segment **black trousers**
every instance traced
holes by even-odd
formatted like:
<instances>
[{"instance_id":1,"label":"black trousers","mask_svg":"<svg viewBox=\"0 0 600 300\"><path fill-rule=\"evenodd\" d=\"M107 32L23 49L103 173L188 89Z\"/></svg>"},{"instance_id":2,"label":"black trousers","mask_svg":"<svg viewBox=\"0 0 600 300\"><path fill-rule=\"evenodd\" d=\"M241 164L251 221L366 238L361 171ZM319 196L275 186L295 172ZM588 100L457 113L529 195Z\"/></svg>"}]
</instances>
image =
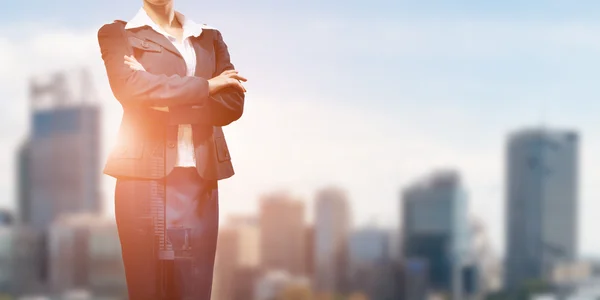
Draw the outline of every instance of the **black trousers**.
<instances>
[{"instance_id":1,"label":"black trousers","mask_svg":"<svg viewBox=\"0 0 600 300\"><path fill-rule=\"evenodd\" d=\"M121 244L129 297L130 300L210 300L218 229L218 195L217 182L204 180L198 174L195 168L176 168L163 180L117 179L115 197L115 213L118 231ZM161 256L160 249L164 243L170 244L172 256Z\"/></svg>"}]
</instances>

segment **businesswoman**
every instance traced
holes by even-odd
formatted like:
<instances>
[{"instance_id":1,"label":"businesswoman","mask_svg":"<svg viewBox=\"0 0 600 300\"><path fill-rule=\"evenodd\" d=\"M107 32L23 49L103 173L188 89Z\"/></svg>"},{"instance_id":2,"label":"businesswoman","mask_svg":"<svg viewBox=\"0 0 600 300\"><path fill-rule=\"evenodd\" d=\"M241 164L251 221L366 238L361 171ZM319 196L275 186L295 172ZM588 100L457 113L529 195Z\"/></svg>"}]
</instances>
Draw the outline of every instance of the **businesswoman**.
<instances>
[{"instance_id":1,"label":"businesswoman","mask_svg":"<svg viewBox=\"0 0 600 300\"><path fill-rule=\"evenodd\" d=\"M227 46L217 29L196 23L173 9L173 0L144 0L140 11L128 22L118 21L102 26L98 33L98 39L109 82L114 95L124 109L116 146L110 154L103 172L117 179L115 194L115 213L122 250L129 296L130 300L176 299L210 300L218 224L218 199L217 182L234 174L222 127L240 119L244 108L245 89L241 83L247 80L237 72L231 62Z\"/></svg>"}]
</instances>

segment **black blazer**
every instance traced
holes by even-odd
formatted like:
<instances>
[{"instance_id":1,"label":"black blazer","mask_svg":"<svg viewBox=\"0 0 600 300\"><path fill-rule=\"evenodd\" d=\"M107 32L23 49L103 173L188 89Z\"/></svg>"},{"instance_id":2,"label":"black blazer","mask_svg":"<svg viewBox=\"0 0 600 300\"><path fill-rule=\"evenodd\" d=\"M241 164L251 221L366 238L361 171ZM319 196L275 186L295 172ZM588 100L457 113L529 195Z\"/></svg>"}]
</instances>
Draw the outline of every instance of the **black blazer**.
<instances>
[{"instance_id":1,"label":"black blazer","mask_svg":"<svg viewBox=\"0 0 600 300\"><path fill-rule=\"evenodd\" d=\"M125 29L126 22L116 21L101 27L98 33L98 40L112 92L123 108L123 115L116 147L111 152L104 169L105 174L118 178L126 177L133 178L160 179L169 174L175 165L178 124L192 124L197 169L202 179L217 180L231 177L234 173L229 152L221 126L227 125L241 117L244 104L244 93L232 88L225 88L215 95L209 96L207 80L227 70L233 69L228 50L219 31L212 29L204 29L200 36L191 40L197 56L195 76L186 76L186 65L181 55L168 39L147 26L133 29ZM124 64L124 55L133 55L144 67L146 71L134 71ZM151 107L170 107L168 112L155 110Z\"/></svg>"}]
</instances>

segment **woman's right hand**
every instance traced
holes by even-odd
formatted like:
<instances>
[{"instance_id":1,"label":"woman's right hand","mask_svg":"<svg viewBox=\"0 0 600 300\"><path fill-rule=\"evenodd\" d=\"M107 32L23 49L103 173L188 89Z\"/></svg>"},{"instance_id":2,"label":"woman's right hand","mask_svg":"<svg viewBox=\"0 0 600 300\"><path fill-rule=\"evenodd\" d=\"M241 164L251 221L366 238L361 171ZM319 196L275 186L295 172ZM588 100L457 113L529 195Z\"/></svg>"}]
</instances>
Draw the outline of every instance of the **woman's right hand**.
<instances>
[{"instance_id":1,"label":"woman's right hand","mask_svg":"<svg viewBox=\"0 0 600 300\"><path fill-rule=\"evenodd\" d=\"M237 70L226 70L219 75L213 78L208 80L209 86L209 94L214 95L222 89L226 87L232 87L237 89L242 92L246 92L246 90L243 86L241 82L245 82L248 80L239 74Z\"/></svg>"}]
</instances>

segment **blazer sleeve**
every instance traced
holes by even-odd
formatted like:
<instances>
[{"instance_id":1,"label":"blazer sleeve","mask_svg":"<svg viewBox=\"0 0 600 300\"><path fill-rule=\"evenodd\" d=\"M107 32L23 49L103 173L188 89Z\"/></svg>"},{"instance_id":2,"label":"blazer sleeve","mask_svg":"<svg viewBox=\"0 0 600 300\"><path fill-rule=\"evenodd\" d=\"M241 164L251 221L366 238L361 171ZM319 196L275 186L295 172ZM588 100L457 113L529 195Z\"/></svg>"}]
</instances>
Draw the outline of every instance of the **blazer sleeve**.
<instances>
[{"instance_id":1,"label":"blazer sleeve","mask_svg":"<svg viewBox=\"0 0 600 300\"><path fill-rule=\"evenodd\" d=\"M205 106L209 98L208 80L200 77L185 76L185 77L174 75L170 76L154 74L148 72L131 70L124 62L124 56L131 55L132 51L125 36L124 24L116 22L101 27L98 32L98 41L111 88L114 95L123 106L146 107L155 107L179 105L188 105Z\"/></svg>"},{"instance_id":2,"label":"blazer sleeve","mask_svg":"<svg viewBox=\"0 0 600 300\"><path fill-rule=\"evenodd\" d=\"M189 105L177 107L170 107L171 114L170 124L200 124L216 126L225 126L239 119L243 113L245 98L245 93L231 87L226 87L211 96L204 106L197 106ZM217 76L224 71L234 69L234 65L231 62L228 48L223 39L221 33L217 30L209 29L206 31L212 33L213 43L215 54L215 72L212 77Z\"/></svg>"},{"instance_id":3,"label":"blazer sleeve","mask_svg":"<svg viewBox=\"0 0 600 300\"><path fill-rule=\"evenodd\" d=\"M208 104L212 106L213 124L219 126L225 126L239 119L243 114L245 98L245 93L233 87L226 87L211 97L217 101L212 101ZM227 70L233 70L234 66L231 62L228 48L221 34L218 30L215 30L216 37L214 45L216 60L215 76L216 76Z\"/></svg>"}]
</instances>

